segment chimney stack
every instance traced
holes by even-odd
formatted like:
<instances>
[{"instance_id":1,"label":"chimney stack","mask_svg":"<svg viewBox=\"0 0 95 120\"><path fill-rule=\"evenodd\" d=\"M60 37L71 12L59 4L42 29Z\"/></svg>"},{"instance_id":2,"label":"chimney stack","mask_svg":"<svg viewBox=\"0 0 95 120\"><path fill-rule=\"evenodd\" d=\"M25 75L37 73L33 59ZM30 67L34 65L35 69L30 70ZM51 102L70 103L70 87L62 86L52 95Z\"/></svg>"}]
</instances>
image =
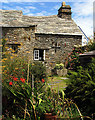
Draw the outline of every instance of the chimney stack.
<instances>
[{"instance_id":1,"label":"chimney stack","mask_svg":"<svg viewBox=\"0 0 95 120\"><path fill-rule=\"evenodd\" d=\"M71 8L68 4L67 6L65 2L62 2L62 6L59 8L58 13L58 17L65 19L71 19L71 13L72 15Z\"/></svg>"}]
</instances>

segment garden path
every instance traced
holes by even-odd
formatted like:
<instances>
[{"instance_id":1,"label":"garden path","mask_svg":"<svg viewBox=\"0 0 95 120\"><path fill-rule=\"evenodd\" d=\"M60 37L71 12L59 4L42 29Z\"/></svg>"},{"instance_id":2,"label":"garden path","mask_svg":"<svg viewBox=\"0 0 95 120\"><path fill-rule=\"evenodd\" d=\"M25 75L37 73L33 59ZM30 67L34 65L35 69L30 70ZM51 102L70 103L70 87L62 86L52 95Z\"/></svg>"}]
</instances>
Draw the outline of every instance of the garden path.
<instances>
[{"instance_id":1,"label":"garden path","mask_svg":"<svg viewBox=\"0 0 95 120\"><path fill-rule=\"evenodd\" d=\"M59 77L57 78L56 76L56 80L54 77L51 81L49 81L48 85L49 85L53 88L57 90L66 88L66 81L69 79L66 77Z\"/></svg>"}]
</instances>

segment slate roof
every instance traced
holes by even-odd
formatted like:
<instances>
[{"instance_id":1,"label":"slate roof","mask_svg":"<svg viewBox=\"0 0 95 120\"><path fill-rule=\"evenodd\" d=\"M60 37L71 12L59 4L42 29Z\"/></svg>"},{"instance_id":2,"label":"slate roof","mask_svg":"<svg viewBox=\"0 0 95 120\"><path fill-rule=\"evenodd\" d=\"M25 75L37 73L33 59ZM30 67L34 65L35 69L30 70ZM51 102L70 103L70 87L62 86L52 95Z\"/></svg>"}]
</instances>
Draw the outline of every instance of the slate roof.
<instances>
[{"instance_id":1,"label":"slate roof","mask_svg":"<svg viewBox=\"0 0 95 120\"><path fill-rule=\"evenodd\" d=\"M48 16L27 16L23 15L22 11L12 10L0 10L0 12L2 15L2 22L0 22L0 26L2 25L4 27L14 27L18 26L19 28L19 26L26 27L32 25L30 26L35 25L37 25L36 32L37 33L52 34L63 34L78 35L82 35L82 33L74 21L74 20L71 19L69 20L61 18L56 15Z\"/></svg>"},{"instance_id":2,"label":"slate roof","mask_svg":"<svg viewBox=\"0 0 95 120\"><path fill-rule=\"evenodd\" d=\"M5 27L28 27L33 25L35 25L30 23L24 22L22 20L22 15L23 15L22 11L12 10L0 10L0 14L1 18L0 26Z\"/></svg>"}]
</instances>

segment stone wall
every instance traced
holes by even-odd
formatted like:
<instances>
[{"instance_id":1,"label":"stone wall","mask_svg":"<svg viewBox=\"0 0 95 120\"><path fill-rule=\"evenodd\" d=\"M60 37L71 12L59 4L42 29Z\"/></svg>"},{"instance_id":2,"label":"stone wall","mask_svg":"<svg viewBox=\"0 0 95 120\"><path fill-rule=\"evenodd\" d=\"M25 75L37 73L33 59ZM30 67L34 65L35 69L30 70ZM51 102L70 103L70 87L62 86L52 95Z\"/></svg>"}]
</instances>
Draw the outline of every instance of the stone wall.
<instances>
[{"instance_id":1,"label":"stone wall","mask_svg":"<svg viewBox=\"0 0 95 120\"><path fill-rule=\"evenodd\" d=\"M3 35L2 36L6 38L8 38L7 44L9 45L10 44L16 44L14 45L22 44L22 46L19 51L18 53L22 53L20 54L24 55L28 54L31 60L34 60L34 49L40 49L45 50L45 60L42 62L46 65L47 69L47 72L51 74L52 73L50 73L53 68L54 68L56 63L61 62L59 63L64 63L64 59L65 59L69 52L71 52L74 46L74 45L83 44L81 43L82 37L81 35L64 35L58 34L60 35L56 34L43 34L39 33L41 34L36 33L35 35L35 27L3 27L2 30ZM31 53L28 53L29 52Z\"/></svg>"},{"instance_id":2,"label":"stone wall","mask_svg":"<svg viewBox=\"0 0 95 120\"><path fill-rule=\"evenodd\" d=\"M45 58L46 58L44 62L46 65L49 71L50 70L53 68L54 68L56 62L59 62L64 63L64 59L65 59L69 52L71 52L74 46L74 45L78 45L80 44L81 46L82 42L82 36L78 35L80 36L70 35L60 35L46 34L48 35L44 34L36 34L35 39L35 43L34 48L38 48L39 50L39 48L47 50L46 51L46 53Z\"/></svg>"},{"instance_id":3,"label":"stone wall","mask_svg":"<svg viewBox=\"0 0 95 120\"><path fill-rule=\"evenodd\" d=\"M32 60L33 60L33 49L35 37L35 27L3 27L2 30L2 37L4 38L8 38L7 44L10 45L10 44L13 45L11 44L16 45L21 45L21 47L19 51L17 52L23 55L29 54L28 52L30 52L30 54L31 55L29 55Z\"/></svg>"}]
</instances>

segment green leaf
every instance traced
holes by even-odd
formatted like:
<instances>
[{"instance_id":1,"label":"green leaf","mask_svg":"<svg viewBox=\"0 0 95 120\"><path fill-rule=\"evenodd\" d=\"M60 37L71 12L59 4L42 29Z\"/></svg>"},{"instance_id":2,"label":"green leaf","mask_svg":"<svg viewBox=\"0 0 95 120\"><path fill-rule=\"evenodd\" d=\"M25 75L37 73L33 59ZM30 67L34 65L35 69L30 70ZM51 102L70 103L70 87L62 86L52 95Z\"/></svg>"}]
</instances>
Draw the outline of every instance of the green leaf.
<instances>
[{"instance_id":1,"label":"green leaf","mask_svg":"<svg viewBox=\"0 0 95 120\"><path fill-rule=\"evenodd\" d=\"M61 91L63 100L64 100L64 98L65 94L63 90L59 90Z\"/></svg>"},{"instance_id":2,"label":"green leaf","mask_svg":"<svg viewBox=\"0 0 95 120\"><path fill-rule=\"evenodd\" d=\"M43 100L40 98L39 99L39 103L40 105Z\"/></svg>"},{"instance_id":3,"label":"green leaf","mask_svg":"<svg viewBox=\"0 0 95 120\"><path fill-rule=\"evenodd\" d=\"M88 76L91 81L92 79L89 73L87 71L87 76Z\"/></svg>"}]
</instances>

